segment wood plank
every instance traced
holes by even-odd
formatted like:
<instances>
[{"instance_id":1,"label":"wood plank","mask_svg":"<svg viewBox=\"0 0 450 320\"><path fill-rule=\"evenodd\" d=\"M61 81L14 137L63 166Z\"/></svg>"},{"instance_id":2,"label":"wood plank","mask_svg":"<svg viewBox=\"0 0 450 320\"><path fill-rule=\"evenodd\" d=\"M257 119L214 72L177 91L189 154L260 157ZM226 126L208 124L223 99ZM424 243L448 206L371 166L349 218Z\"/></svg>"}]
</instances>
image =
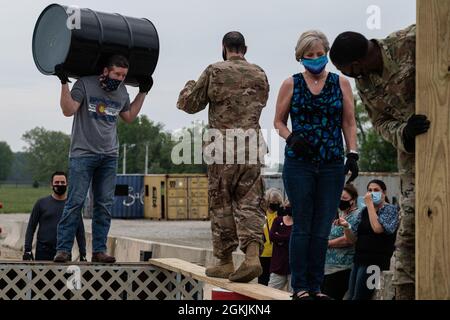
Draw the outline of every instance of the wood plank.
<instances>
[{"instance_id":1,"label":"wood plank","mask_svg":"<svg viewBox=\"0 0 450 320\"><path fill-rule=\"evenodd\" d=\"M416 299L450 299L450 129L450 0L417 0L417 15L416 112L427 115L430 119L432 124L429 133L418 137L416 147Z\"/></svg>"},{"instance_id":2,"label":"wood plank","mask_svg":"<svg viewBox=\"0 0 450 320\"><path fill-rule=\"evenodd\" d=\"M290 293L254 283L247 283L247 284L231 282L226 279L215 278L207 277L205 274L205 268L176 258L165 258L163 259L152 259L149 261L152 265L175 272L180 273L187 277L218 287L258 300L290 300Z\"/></svg>"}]
</instances>

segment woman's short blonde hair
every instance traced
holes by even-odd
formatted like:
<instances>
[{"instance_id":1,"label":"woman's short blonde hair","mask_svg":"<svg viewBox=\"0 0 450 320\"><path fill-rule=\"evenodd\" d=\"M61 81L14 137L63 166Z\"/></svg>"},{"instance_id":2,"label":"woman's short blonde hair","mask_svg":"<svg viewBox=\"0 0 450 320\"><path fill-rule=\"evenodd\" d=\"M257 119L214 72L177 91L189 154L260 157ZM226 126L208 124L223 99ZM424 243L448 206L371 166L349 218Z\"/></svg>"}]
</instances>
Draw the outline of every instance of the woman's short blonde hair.
<instances>
[{"instance_id":1,"label":"woman's short blonde hair","mask_svg":"<svg viewBox=\"0 0 450 320\"><path fill-rule=\"evenodd\" d=\"M275 188L271 188L267 190L265 194L265 201L267 206L271 203L279 203L281 206L283 203L283 198L282 194L280 190Z\"/></svg>"},{"instance_id":2,"label":"woman's short blonde hair","mask_svg":"<svg viewBox=\"0 0 450 320\"><path fill-rule=\"evenodd\" d=\"M311 30L303 33L300 37L298 41L296 46L295 51L296 60L299 61L303 58L305 53L309 50L315 45L316 41L320 41L325 49L325 53L328 53L330 50L330 45L328 40L326 36L323 32L316 30Z\"/></svg>"}]
</instances>

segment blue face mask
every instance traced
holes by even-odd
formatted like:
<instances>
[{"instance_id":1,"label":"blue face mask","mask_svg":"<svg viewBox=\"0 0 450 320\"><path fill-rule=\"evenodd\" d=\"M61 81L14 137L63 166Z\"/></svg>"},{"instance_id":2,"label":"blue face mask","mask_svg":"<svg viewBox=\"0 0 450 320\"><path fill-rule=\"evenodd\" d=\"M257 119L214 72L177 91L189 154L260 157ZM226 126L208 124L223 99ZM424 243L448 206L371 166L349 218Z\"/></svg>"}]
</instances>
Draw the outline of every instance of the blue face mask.
<instances>
[{"instance_id":1,"label":"blue face mask","mask_svg":"<svg viewBox=\"0 0 450 320\"><path fill-rule=\"evenodd\" d=\"M325 68L328 63L328 57L325 55L315 59L310 59L302 58L301 62L307 70L313 74L320 74Z\"/></svg>"},{"instance_id":2,"label":"blue face mask","mask_svg":"<svg viewBox=\"0 0 450 320\"><path fill-rule=\"evenodd\" d=\"M381 204L382 200L382 192L372 192L372 199L374 204L377 205Z\"/></svg>"}]
</instances>

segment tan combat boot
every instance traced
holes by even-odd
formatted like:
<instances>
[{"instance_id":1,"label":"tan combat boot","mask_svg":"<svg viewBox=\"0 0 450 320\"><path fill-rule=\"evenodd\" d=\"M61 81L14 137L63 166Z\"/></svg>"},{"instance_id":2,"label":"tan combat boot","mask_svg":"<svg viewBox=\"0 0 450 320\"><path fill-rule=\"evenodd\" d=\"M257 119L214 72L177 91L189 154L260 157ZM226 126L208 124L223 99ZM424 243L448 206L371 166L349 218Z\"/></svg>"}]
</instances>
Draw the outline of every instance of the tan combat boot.
<instances>
[{"instance_id":1,"label":"tan combat boot","mask_svg":"<svg viewBox=\"0 0 450 320\"><path fill-rule=\"evenodd\" d=\"M211 277L219 278L228 279L229 275L233 273L235 270L234 271L234 266L232 258L232 257L231 253L230 255L222 259L221 259L213 266L206 268L205 272L206 276Z\"/></svg>"},{"instance_id":2,"label":"tan combat boot","mask_svg":"<svg viewBox=\"0 0 450 320\"><path fill-rule=\"evenodd\" d=\"M259 258L260 253L259 250L259 244L256 242L251 242L246 249L246 256L244 261L239 268L235 272L230 275L229 280L233 282L240 282L245 283L249 282L255 278L260 276L263 272L262 266L261 266Z\"/></svg>"}]
</instances>

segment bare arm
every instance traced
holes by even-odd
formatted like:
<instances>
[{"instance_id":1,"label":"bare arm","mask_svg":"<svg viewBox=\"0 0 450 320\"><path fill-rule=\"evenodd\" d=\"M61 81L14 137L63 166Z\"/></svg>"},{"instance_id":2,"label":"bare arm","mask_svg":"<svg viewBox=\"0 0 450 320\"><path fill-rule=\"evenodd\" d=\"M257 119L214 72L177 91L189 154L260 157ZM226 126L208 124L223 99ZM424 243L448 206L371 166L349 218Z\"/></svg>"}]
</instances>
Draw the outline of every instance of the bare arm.
<instances>
[{"instance_id":1,"label":"bare arm","mask_svg":"<svg viewBox=\"0 0 450 320\"><path fill-rule=\"evenodd\" d=\"M352 89L349 81L345 77L340 77L340 81L341 89L343 93L343 121L342 125L344 137L346 142L347 149L357 151L357 128L355 116L355 112L354 99Z\"/></svg>"},{"instance_id":2,"label":"bare arm","mask_svg":"<svg viewBox=\"0 0 450 320\"><path fill-rule=\"evenodd\" d=\"M130 109L126 111L120 113L120 117L127 123L131 123L135 120L139 113L142 107L146 97L146 93L141 92L137 94L137 95L133 102L130 105Z\"/></svg>"},{"instance_id":3,"label":"bare arm","mask_svg":"<svg viewBox=\"0 0 450 320\"><path fill-rule=\"evenodd\" d=\"M365 197L365 201L368 211L369 218L371 226L373 230L376 234L380 234L385 232L384 228L383 227L379 222L377 213L373 203L372 197L370 193L367 193Z\"/></svg>"},{"instance_id":4,"label":"bare arm","mask_svg":"<svg viewBox=\"0 0 450 320\"><path fill-rule=\"evenodd\" d=\"M279 130L279 134L282 138L287 139L291 133L287 126L287 122L289 117L290 105L293 93L293 88L294 84L293 77L285 80L281 86L278 97L276 105L276 112L274 121L274 125L275 129Z\"/></svg>"},{"instance_id":5,"label":"bare arm","mask_svg":"<svg viewBox=\"0 0 450 320\"><path fill-rule=\"evenodd\" d=\"M60 105L63 112L64 116L69 117L73 116L78 110L81 104L73 99L68 84L63 84L61 88L61 94Z\"/></svg>"},{"instance_id":6,"label":"bare arm","mask_svg":"<svg viewBox=\"0 0 450 320\"><path fill-rule=\"evenodd\" d=\"M331 240L328 241L328 247L331 248L342 248L351 246L353 244L352 242L348 240L346 236L344 236Z\"/></svg>"}]
</instances>

